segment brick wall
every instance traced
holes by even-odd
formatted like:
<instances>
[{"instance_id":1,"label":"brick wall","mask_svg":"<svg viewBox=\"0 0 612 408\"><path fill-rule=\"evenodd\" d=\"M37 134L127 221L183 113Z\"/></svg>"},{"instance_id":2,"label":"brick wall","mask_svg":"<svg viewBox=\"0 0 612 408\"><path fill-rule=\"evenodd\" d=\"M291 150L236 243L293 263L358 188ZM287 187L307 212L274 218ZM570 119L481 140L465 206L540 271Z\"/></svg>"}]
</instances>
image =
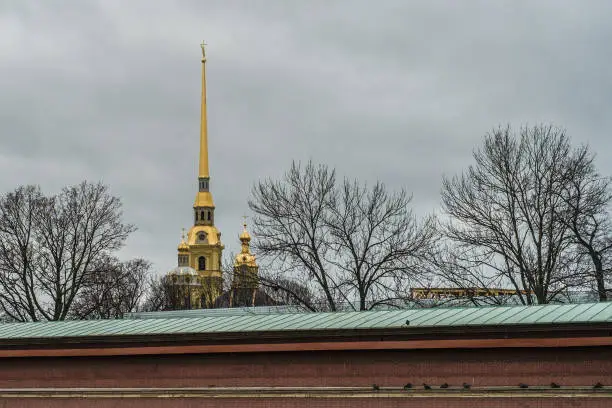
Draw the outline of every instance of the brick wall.
<instances>
[{"instance_id":1,"label":"brick wall","mask_svg":"<svg viewBox=\"0 0 612 408\"><path fill-rule=\"evenodd\" d=\"M180 355L115 357L12 358L0 360L0 388L36 387L258 387L284 386L289 387L307 386L318 387L344 386L353 387L378 385L400 387L407 382L415 384L460 384L465 381L477 386L513 386L521 382L532 385L547 385L554 381L562 385L589 386L597 382L612 385L612 347L594 347L590 348L441 350L309 352L236 354Z\"/></svg>"},{"instance_id":2,"label":"brick wall","mask_svg":"<svg viewBox=\"0 0 612 408\"><path fill-rule=\"evenodd\" d=\"M445 398L411 400L407 399L352 399L348 400L330 399L321 399L317 400L307 399L285 400L271 399L251 399L247 401L243 399L212 400L192 399L151 399L143 398L127 400L118 400L110 399L100 400L48 399L48 400L26 398L20 399L0 400L0 407L7 408L11 407L28 408L117 408L121 407L138 408L269 408L277 407L288 408L438 408L584 408L607 408L611 406L610 399L594 398L578 398L574 399L558 398L545 400L530 398L491 398L484 400L467 398L461 399L443 399Z\"/></svg>"},{"instance_id":3,"label":"brick wall","mask_svg":"<svg viewBox=\"0 0 612 408\"><path fill-rule=\"evenodd\" d=\"M590 387L597 382L612 386L612 347L593 348L441 350L312 352L275 353L98 357L28 358L0 358L0 388L146 387L370 387L375 384L385 387L402 387L407 381L418 386L425 382L437 388L444 382L456 387L466 381L475 387L516 386L521 382L534 386L548 386L553 380L564 387L575 386ZM0 407L144 407L148 408L183 407L343 407L471 407L535 407L539 408L592 407L612 407L612 393L608 392L608 397L552 398L513 397L499 398L445 398L440 390L425 398L362 397L340 398L219 398L156 399L152 398L94 398L82 399L0 398Z\"/></svg>"}]
</instances>

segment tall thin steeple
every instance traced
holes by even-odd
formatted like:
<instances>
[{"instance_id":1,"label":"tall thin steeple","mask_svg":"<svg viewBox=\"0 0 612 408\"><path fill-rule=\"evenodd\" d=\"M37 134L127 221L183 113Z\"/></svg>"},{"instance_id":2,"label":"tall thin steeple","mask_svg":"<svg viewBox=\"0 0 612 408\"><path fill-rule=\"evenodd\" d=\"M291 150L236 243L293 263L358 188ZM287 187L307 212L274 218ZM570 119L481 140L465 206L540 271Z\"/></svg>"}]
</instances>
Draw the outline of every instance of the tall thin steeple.
<instances>
[{"instance_id":1,"label":"tall thin steeple","mask_svg":"<svg viewBox=\"0 0 612 408\"><path fill-rule=\"evenodd\" d=\"M205 44L204 40L201 44L202 54L202 77L201 114L200 141L199 173L199 178L209 178L208 148L207 127L206 79L206 63Z\"/></svg>"},{"instance_id":2,"label":"tall thin steeple","mask_svg":"<svg viewBox=\"0 0 612 408\"><path fill-rule=\"evenodd\" d=\"M198 184L198 191L194 205L196 209L195 221L203 222L212 220L207 216L206 220L198 219L197 212L201 211L200 207L205 207L214 208L214 205L211 193L209 192L210 182L208 151L207 118L207 102L206 79L206 61L205 42L201 42L202 57L201 61L202 65L202 81L201 85L202 89L201 98L201 112L200 135L200 150L199 161Z\"/></svg>"},{"instance_id":3,"label":"tall thin steeple","mask_svg":"<svg viewBox=\"0 0 612 408\"><path fill-rule=\"evenodd\" d=\"M221 234L215 225L214 219L215 208L212 195L209 189L210 177L209 173L208 152L206 90L206 78L205 65L206 61L205 44L203 41L201 45L202 55L202 78L200 148L198 180L198 188L193 207L193 225L178 247L178 267L172 273L173 279L179 282L179 275L189 272L190 289L197 283L199 289L191 294L196 297L190 302L190 307L212 307L222 292L223 286L223 280L221 270L221 260L224 247L221 241Z\"/></svg>"}]
</instances>

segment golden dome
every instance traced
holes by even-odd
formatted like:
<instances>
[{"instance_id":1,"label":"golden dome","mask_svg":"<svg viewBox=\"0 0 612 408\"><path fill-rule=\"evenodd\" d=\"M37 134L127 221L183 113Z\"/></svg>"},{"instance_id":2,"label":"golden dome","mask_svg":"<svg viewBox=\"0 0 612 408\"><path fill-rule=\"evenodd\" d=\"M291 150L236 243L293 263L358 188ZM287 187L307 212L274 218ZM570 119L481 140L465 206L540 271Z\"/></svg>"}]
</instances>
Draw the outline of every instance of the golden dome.
<instances>
[{"instance_id":1,"label":"golden dome","mask_svg":"<svg viewBox=\"0 0 612 408\"><path fill-rule=\"evenodd\" d=\"M254 255L249 253L240 253L236 255L234 265L236 266L240 266L244 265L249 266L257 266L256 261L256 259Z\"/></svg>"},{"instance_id":2,"label":"golden dome","mask_svg":"<svg viewBox=\"0 0 612 408\"><path fill-rule=\"evenodd\" d=\"M185 252L189 250L189 246L187 244L183 239L180 244L178 246L178 251L183 252Z\"/></svg>"},{"instance_id":3,"label":"golden dome","mask_svg":"<svg viewBox=\"0 0 612 408\"><path fill-rule=\"evenodd\" d=\"M246 227L247 227L246 223L244 223L243 226L243 231L240 235L239 237L240 241L247 241L247 242L251 240L250 234L248 232Z\"/></svg>"},{"instance_id":4,"label":"golden dome","mask_svg":"<svg viewBox=\"0 0 612 408\"><path fill-rule=\"evenodd\" d=\"M189 247L186 241L185 240L185 231L183 228L183 232L181 236L181 241L177 248L179 252L185 252L189 250Z\"/></svg>"},{"instance_id":5,"label":"golden dome","mask_svg":"<svg viewBox=\"0 0 612 408\"><path fill-rule=\"evenodd\" d=\"M242 244L241 252L236 255L234 266L241 266L245 265L251 267L256 267L256 257L250 252L250 248L249 243L251 239L250 235L247 230L247 226L245 222L243 225L243 231L240 235L239 238Z\"/></svg>"}]
</instances>

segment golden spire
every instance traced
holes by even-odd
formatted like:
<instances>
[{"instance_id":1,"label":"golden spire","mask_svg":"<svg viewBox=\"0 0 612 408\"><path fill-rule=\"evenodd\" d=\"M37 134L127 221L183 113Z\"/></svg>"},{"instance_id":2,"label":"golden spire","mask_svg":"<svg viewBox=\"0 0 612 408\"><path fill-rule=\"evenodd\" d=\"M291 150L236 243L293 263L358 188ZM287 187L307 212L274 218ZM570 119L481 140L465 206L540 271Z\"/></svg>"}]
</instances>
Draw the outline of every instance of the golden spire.
<instances>
[{"instance_id":1,"label":"golden spire","mask_svg":"<svg viewBox=\"0 0 612 408\"><path fill-rule=\"evenodd\" d=\"M199 174L199 178L209 178L208 148L207 133L206 85L206 75L205 62L206 64L205 45L204 40L201 44L202 54L202 85L201 108L201 120L200 143Z\"/></svg>"}]
</instances>

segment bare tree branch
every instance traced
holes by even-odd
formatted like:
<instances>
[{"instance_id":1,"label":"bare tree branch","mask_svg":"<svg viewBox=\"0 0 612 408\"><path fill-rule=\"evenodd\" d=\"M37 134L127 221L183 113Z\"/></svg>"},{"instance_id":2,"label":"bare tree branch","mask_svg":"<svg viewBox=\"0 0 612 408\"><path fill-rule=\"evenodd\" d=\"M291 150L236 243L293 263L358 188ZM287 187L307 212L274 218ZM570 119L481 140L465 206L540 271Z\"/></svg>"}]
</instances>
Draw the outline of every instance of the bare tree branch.
<instances>
[{"instance_id":1,"label":"bare tree branch","mask_svg":"<svg viewBox=\"0 0 612 408\"><path fill-rule=\"evenodd\" d=\"M0 306L8 316L17 321L35 320L62 320L67 317L78 294L91 279L94 272L94 265L122 246L126 238L136 228L121 221L121 201L110 194L108 188L102 184L83 183L65 188L60 194L45 198L35 186L20 187L14 192L0 197Z\"/></svg>"},{"instance_id":2,"label":"bare tree branch","mask_svg":"<svg viewBox=\"0 0 612 408\"><path fill-rule=\"evenodd\" d=\"M592 279L600 301L606 301L609 296L607 287L609 283L612 266L612 224L609 211L612 200L611 181L610 177L603 177L597 171L594 164L594 155L590 153L587 147L583 147L576 154L566 175L568 181L560 192L562 198L567 206L564 210L563 219L572 232L576 248L580 256L589 260L586 267L587 273Z\"/></svg>"},{"instance_id":3,"label":"bare tree branch","mask_svg":"<svg viewBox=\"0 0 612 408\"><path fill-rule=\"evenodd\" d=\"M125 262L121 262L117 259L112 257L106 257L96 262L90 277L78 295L75 301L69 316L76 319L100 319L121 318L125 313L141 311L148 288L147 283L147 277L150 272L151 264L143 259L135 259Z\"/></svg>"},{"instance_id":4,"label":"bare tree branch","mask_svg":"<svg viewBox=\"0 0 612 408\"><path fill-rule=\"evenodd\" d=\"M361 310L397 301L405 295L406 281L413 275L421 273L421 268L437 236L434 219L430 218L419 224L409 208L411 199L405 191L394 194L388 193L383 184L377 183L372 187L363 186L355 181L344 180L339 187L336 182L335 172L322 165L316 166L310 161L304 168L295 162L282 180L264 180L254 186L249 206L255 214L255 227L256 247L263 260L268 262L268 270L276 271L276 276L262 278L269 286L286 291L293 300L301 300L305 307L318 311L322 300L326 310L338 310L339 303ZM308 290L296 293L297 286Z\"/></svg>"},{"instance_id":5,"label":"bare tree branch","mask_svg":"<svg viewBox=\"0 0 612 408\"><path fill-rule=\"evenodd\" d=\"M584 284L584 277L577 266L578 259L573 249L572 231L566 220L567 202L559 193L568 187L568 170L580 154L580 150L572 149L568 138L562 130L549 126L542 125L531 128L522 128L519 135L515 135L509 127L496 129L485 137L483 146L474 152L475 164L460 176L444 179L442 195L443 206L452 219L446 225L445 232L462 252L471 254L473 265L457 269L457 279L461 279L461 274L471 279L475 275L468 271L473 267L485 267L487 276L496 281L503 277L503 283L512 286L519 294L525 291L535 296L519 296L524 303L548 303L569 288Z\"/></svg>"}]
</instances>

